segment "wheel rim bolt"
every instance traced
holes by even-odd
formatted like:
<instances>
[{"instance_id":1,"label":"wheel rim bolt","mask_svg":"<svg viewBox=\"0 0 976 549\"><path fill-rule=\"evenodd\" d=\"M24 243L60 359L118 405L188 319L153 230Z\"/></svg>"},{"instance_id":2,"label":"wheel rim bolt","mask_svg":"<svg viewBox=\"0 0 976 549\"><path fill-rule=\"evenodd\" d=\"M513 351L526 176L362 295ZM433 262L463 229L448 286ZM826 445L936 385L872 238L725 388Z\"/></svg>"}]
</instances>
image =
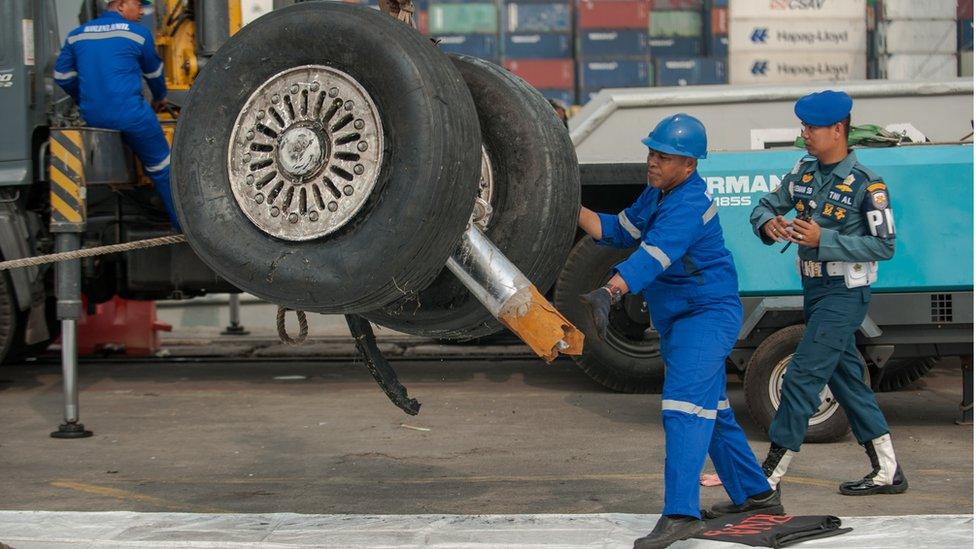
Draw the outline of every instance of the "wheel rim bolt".
<instances>
[{"instance_id":1,"label":"wheel rim bolt","mask_svg":"<svg viewBox=\"0 0 976 549\"><path fill-rule=\"evenodd\" d=\"M294 212L290 214L288 218L290 223L294 224L298 222L299 220L299 216L298 214Z\"/></svg>"},{"instance_id":2,"label":"wheel rim bolt","mask_svg":"<svg viewBox=\"0 0 976 549\"><path fill-rule=\"evenodd\" d=\"M358 164L356 165L355 165L353 170L356 175L361 175L364 173L365 169L363 165L362 164Z\"/></svg>"},{"instance_id":3,"label":"wheel rim bolt","mask_svg":"<svg viewBox=\"0 0 976 549\"><path fill-rule=\"evenodd\" d=\"M347 196L351 196L354 192L354 188L350 185L346 185L343 189L343 193Z\"/></svg>"},{"instance_id":4,"label":"wheel rim bolt","mask_svg":"<svg viewBox=\"0 0 976 549\"><path fill-rule=\"evenodd\" d=\"M277 217L280 213L280 211L278 207L272 207L272 208L270 212L272 216L273 217Z\"/></svg>"},{"instance_id":5,"label":"wheel rim bolt","mask_svg":"<svg viewBox=\"0 0 976 549\"><path fill-rule=\"evenodd\" d=\"M334 212L338 210L338 203L334 201L332 201L328 204L328 208L330 212Z\"/></svg>"}]
</instances>

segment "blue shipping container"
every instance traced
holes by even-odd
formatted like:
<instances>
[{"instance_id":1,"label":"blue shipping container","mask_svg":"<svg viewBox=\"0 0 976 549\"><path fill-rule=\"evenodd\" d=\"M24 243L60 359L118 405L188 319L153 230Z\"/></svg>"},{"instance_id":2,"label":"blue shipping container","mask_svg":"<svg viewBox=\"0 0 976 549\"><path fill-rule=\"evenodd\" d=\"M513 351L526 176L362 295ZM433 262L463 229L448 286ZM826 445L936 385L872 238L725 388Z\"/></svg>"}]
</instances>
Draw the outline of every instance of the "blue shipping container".
<instances>
[{"instance_id":1,"label":"blue shipping container","mask_svg":"<svg viewBox=\"0 0 976 549\"><path fill-rule=\"evenodd\" d=\"M651 85L652 77L651 63L649 58L638 59L598 61L581 61L580 66L580 88L593 90L610 87L638 87Z\"/></svg>"},{"instance_id":2,"label":"blue shipping container","mask_svg":"<svg viewBox=\"0 0 976 549\"><path fill-rule=\"evenodd\" d=\"M697 56L702 54L702 40L698 38L674 37L666 38L648 38L648 48L652 56Z\"/></svg>"},{"instance_id":3,"label":"blue shipping container","mask_svg":"<svg viewBox=\"0 0 976 549\"><path fill-rule=\"evenodd\" d=\"M492 61L497 61L499 57L498 40L495 35L487 34L462 34L458 35L443 35L431 36L434 40L439 41L440 47L443 51L450 53L455 53L473 56Z\"/></svg>"},{"instance_id":4,"label":"blue shipping container","mask_svg":"<svg viewBox=\"0 0 976 549\"><path fill-rule=\"evenodd\" d=\"M728 35L712 35L710 45L708 52L708 56L728 58Z\"/></svg>"},{"instance_id":5,"label":"blue shipping container","mask_svg":"<svg viewBox=\"0 0 976 549\"><path fill-rule=\"evenodd\" d=\"M505 57L524 59L560 59L572 57L572 40L570 34L537 33L533 34L509 34L505 36L502 53Z\"/></svg>"},{"instance_id":6,"label":"blue shipping container","mask_svg":"<svg viewBox=\"0 0 976 549\"><path fill-rule=\"evenodd\" d=\"M562 102L566 106L571 106L576 104L575 94L574 90L554 89L543 89L538 90L542 95L548 99L554 99Z\"/></svg>"},{"instance_id":7,"label":"blue shipping container","mask_svg":"<svg viewBox=\"0 0 976 549\"><path fill-rule=\"evenodd\" d=\"M655 61L655 80L657 86L675 86L723 84L727 82L727 69L725 60L708 57L657 57Z\"/></svg>"},{"instance_id":8,"label":"blue shipping container","mask_svg":"<svg viewBox=\"0 0 976 549\"><path fill-rule=\"evenodd\" d=\"M643 56L648 54L648 39L646 30L580 30L578 37L578 54L580 58L591 58L629 56Z\"/></svg>"},{"instance_id":9,"label":"blue shipping container","mask_svg":"<svg viewBox=\"0 0 976 549\"><path fill-rule=\"evenodd\" d=\"M503 8L505 23L503 27L507 32L518 33L547 32L570 32L572 20L570 3L564 2L546 2L542 3L522 1L523 2L508 2Z\"/></svg>"},{"instance_id":10,"label":"blue shipping container","mask_svg":"<svg viewBox=\"0 0 976 549\"><path fill-rule=\"evenodd\" d=\"M972 51L974 48L974 32L973 19L967 20L959 20L958 35L958 49L961 51Z\"/></svg>"}]
</instances>

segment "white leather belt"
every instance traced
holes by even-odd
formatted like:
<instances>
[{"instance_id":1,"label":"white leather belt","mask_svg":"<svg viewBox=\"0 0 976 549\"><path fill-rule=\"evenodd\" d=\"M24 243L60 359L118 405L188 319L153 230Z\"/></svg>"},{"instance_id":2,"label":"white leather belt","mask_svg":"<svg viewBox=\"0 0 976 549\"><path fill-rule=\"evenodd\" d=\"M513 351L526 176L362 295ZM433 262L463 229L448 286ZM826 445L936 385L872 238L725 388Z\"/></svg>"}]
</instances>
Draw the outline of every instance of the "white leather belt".
<instances>
[{"instance_id":1,"label":"white leather belt","mask_svg":"<svg viewBox=\"0 0 976 549\"><path fill-rule=\"evenodd\" d=\"M810 277L835 276L844 276L845 272L845 263L837 261L832 262L800 261L800 271L803 276Z\"/></svg>"}]
</instances>

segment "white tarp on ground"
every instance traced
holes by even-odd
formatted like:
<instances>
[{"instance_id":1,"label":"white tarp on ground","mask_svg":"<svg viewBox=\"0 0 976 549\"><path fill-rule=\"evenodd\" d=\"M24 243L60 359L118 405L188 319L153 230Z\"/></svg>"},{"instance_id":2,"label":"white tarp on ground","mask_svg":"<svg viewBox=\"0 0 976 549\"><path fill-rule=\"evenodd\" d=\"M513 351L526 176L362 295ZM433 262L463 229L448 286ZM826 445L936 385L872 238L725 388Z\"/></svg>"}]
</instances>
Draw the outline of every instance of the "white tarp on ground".
<instances>
[{"instance_id":1,"label":"white tarp on ground","mask_svg":"<svg viewBox=\"0 0 976 549\"><path fill-rule=\"evenodd\" d=\"M392 548L425 547L458 549L473 548L630 548L634 539L646 533L658 519L657 515L612 514L566 515L307 515L285 513L267 514L220 514L92 512L0 511L0 541L16 549L141 548L171 547L192 548ZM803 543L796 547L832 547L885 549L935 547L944 549L973 547L973 515L917 515L907 516L844 518L842 526L855 528L852 532L838 537ZM690 540L672 545L676 549L719 549L745 546L734 544Z\"/></svg>"}]
</instances>

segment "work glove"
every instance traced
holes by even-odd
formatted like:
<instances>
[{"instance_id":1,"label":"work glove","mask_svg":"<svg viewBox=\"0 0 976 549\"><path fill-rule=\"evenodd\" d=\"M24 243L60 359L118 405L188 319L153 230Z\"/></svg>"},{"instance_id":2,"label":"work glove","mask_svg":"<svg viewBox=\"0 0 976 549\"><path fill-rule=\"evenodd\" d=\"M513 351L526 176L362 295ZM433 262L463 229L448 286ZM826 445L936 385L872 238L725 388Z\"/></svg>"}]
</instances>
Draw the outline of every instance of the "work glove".
<instances>
[{"instance_id":1,"label":"work glove","mask_svg":"<svg viewBox=\"0 0 976 549\"><path fill-rule=\"evenodd\" d=\"M609 321L609 315L612 301L612 297L609 289L605 287L601 287L589 293L580 295L581 300L588 308L592 320L597 330L597 335L601 340L605 340Z\"/></svg>"}]
</instances>

